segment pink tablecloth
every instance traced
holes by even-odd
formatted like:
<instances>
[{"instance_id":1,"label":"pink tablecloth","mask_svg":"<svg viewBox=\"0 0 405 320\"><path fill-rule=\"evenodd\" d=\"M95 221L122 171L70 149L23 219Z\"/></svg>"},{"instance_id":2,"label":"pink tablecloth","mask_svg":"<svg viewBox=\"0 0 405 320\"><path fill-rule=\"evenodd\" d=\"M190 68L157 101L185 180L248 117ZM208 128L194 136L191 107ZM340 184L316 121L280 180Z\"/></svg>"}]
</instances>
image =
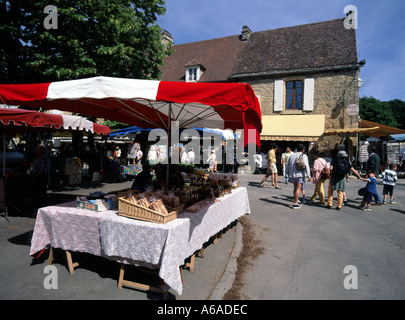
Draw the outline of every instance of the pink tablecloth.
<instances>
[{"instance_id":1,"label":"pink tablecloth","mask_svg":"<svg viewBox=\"0 0 405 320\"><path fill-rule=\"evenodd\" d=\"M95 255L100 256L102 252L99 233L99 223L101 216L108 214L116 214L116 211L93 212L76 208L76 201L61 205L45 207L38 210L33 236L31 241L30 256L41 250L50 243L53 247L72 251L89 253Z\"/></svg>"},{"instance_id":2,"label":"pink tablecloth","mask_svg":"<svg viewBox=\"0 0 405 320\"><path fill-rule=\"evenodd\" d=\"M36 253L49 244L56 248L93 254L123 263L154 268L159 268L159 275L169 287L173 288L178 294L182 294L182 285L179 267L184 264L184 260L201 248L206 241L244 214L250 214L250 207L246 188L235 189L230 195L220 198L215 202L209 202L196 213L186 212L180 213L178 218L165 224L152 223L118 216L116 211L93 212L75 208L75 203L69 203L62 206L54 206L42 208L38 211L31 247L30 254Z\"/></svg>"}]
</instances>

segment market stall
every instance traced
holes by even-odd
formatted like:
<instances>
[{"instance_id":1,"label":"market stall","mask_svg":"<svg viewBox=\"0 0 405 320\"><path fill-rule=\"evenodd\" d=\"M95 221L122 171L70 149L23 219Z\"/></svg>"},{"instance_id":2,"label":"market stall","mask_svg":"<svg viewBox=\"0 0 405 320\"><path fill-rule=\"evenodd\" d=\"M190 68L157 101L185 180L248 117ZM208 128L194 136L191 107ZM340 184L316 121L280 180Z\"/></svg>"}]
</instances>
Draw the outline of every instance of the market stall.
<instances>
[{"instance_id":1,"label":"market stall","mask_svg":"<svg viewBox=\"0 0 405 320\"><path fill-rule=\"evenodd\" d=\"M243 129L243 145L253 144L260 145L260 133L262 129L261 114L259 102L250 85L245 83L193 83L101 77L97 77L48 83L10 85L4 84L0 85L0 101L10 105L22 105L67 111L113 120L145 128L160 128L166 131L168 136L168 146L172 146L171 135L174 128L208 127L234 130ZM168 181L169 169L168 165L166 181Z\"/></svg>"},{"instance_id":2,"label":"market stall","mask_svg":"<svg viewBox=\"0 0 405 320\"><path fill-rule=\"evenodd\" d=\"M197 127L210 127L222 129L244 130L243 146L252 143L260 146L261 115L259 102L250 85L242 83L192 83L96 77L85 79L37 84L9 85L0 85L0 99L3 103L69 111L117 121L145 128L161 128L168 134L167 148L172 146L171 133L177 129ZM151 221L142 222L138 216L132 219L107 210L102 213L84 213L93 217L99 215L103 221L98 221L100 235L95 237L97 230L89 226L89 234L93 234L94 246L88 249L82 247L83 241L78 242L70 223L69 228L55 226L50 229L57 230L58 235L54 237L49 234L48 228L41 228L41 217L50 208L43 208L39 211L34 233L31 251L33 253L48 243L63 248L63 243L76 243L79 247L67 247L68 250L80 250L129 263L140 260L151 268L156 268L159 261L159 274L168 285L181 294L179 266L192 251L200 246L212 235L242 215L250 212L246 189L242 188L232 193L224 194L235 186L213 176L213 183L210 192L211 205L203 206L193 202L201 196L201 191L205 186L185 183L177 186L179 190L172 190L187 208L174 219L164 224L158 225ZM178 235L172 239L172 232L163 237L164 243L161 251L150 242L141 258L132 252L109 252L107 244L110 236L114 244L119 234L107 227L117 221L114 228L118 227L124 221L133 227L138 225L156 229L164 229L173 226ZM128 249L135 250L153 234L143 233L139 229L127 233L125 238L135 244ZM165 261L169 248L173 248L176 256ZM55 208L50 213L59 223L61 216ZM142 206L146 203L152 204L142 198L132 206ZM149 211L155 211L151 214L156 216L157 208L148 207ZM61 241L66 237L70 237L72 241ZM70 211L62 206L62 211ZM75 212L81 209L71 208ZM181 249L186 244L186 251ZM144 257L155 257L153 260ZM118 213L122 212L118 206ZM174 212L169 209L168 214Z\"/></svg>"},{"instance_id":3,"label":"market stall","mask_svg":"<svg viewBox=\"0 0 405 320\"><path fill-rule=\"evenodd\" d=\"M210 238L216 235L238 218L246 214L250 214L250 207L246 188L240 187L218 198L208 198L196 202L177 215L175 219L164 223L145 221L135 218L129 218L120 214L121 208L117 210L93 211L78 208L75 202L57 206L46 207L39 210L32 239L30 254L35 254L49 244L54 248L58 248L68 251L83 252L102 257L127 265L134 265L157 270L159 276L164 282L161 287L164 293L171 288L182 295L182 267L188 257L193 257L195 252L201 249ZM140 288L139 284L124 279L124 267L122 265L118 287L121 288L123 284ZM69 252L69 270L73 273L74 263Z\"/></svg>"},{"instance_id":4,"label":"market stall","mask_svg":"<svg viewBox=\"0 0 405 320\"><path fill-rule=\"evenodd\" d=\"M27 110L16 108L0 108L0 133L2 133L3 144L2 157L2 180L1 184L2 188L1 211L6 212L6 199L5 195L6 189L6 184L3 180L10 175L6 173L7 152L6 151L6 136L13 136L18 133L35 132L75 131L81 131L94 134L103 135L108 135L110 132L110 128L90 121L82 117L70 115L65 115L46 113L31 110Z\"/></svg>"}]
</instances>

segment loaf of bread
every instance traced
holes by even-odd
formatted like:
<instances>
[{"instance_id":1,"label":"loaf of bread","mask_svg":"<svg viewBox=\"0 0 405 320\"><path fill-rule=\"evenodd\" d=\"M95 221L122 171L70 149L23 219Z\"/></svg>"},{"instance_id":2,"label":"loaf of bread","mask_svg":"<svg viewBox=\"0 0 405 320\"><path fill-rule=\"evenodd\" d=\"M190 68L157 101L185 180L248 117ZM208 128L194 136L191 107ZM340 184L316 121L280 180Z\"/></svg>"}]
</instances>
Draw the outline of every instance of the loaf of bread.
<instances>
[{"instance_id":1,"label":"loaf of bread","mask_svg":"<svg viewBox=\"0 0 405 320\"><path fill-rule=\"evenodd\" d=\"M137 204L137 198L136 200L135 196L131 195L132 196L129 196L126 200L130 201L132 203Z\"/></svg>"},{"instance_id":2,"label":"loaf of bread","mask_svg":"<svg viewBox=\"0 0 405 320\"><path fill-rule=\"evenodd\" d=\"M146 199L148 198L142 198L138 200L138 205L143 206L141 207L149 208L150 206L150 204L148 200Z\"/></svg>"},{"instance_id":3,"label":"loaf of bread","mask_svg":"<svg viewBox=\"0 0 405 320\"><path fill-rule=\"evenodd\" d=\"M159 199L157 200L152 202L149 207L150 209L158 212L167 216L168 212L165 206L161 200Z\"/></svg>"},{"instance_id":4,"label":"loaf of bread","mask_svg":"<svg viewBox=\"0 0 405 320\"><path fill-rule=\"evenodd\" d=\"M165 206L161 200L159 198L156 202L158 206L159 210L158 212L162 212L160 213L167 215L168 213L168 212Z\"/></svg>"}]
</instances>

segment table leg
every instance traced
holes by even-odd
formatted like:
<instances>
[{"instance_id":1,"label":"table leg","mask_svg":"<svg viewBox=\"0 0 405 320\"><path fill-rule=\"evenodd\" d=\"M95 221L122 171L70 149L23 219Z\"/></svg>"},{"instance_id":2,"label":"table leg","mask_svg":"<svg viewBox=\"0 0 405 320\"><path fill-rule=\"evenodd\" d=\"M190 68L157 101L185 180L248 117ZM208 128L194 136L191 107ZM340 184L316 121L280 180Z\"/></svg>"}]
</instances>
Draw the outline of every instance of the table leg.
<instances>
[{"instance_id":1,"label":"table leg","mask_svg":"<svg viewBox=\"0 0 405 320\"><path fill-rule=\"evenodd\" d=\"M74 268L78 266L79 264L80 263L76 262L73 263L71 254L68 250L64 251L66 252L66 256L68 267L69 272L70 274L74 274Z\"/></svg>"},{"instance_id":2,"label":"table leg","mask_svg":"<svg viewBox=\"0 0 405 320\"><path fill-rule=\"evenodd\" d=\"M125 265L121 263L119 277L118 286L118 290L121 290L122 288L122 284L124 276L125 269Z\"/></svg>"},{"instance_id":3,"label":"table leg","mask_svg":"<svg viewBox=\"0 0 405 320\"><path fill-rule=\"evenodd\" d=\"M188 267L190 272L193 272L194 268L195 260L195 252L190 258L190 262L185 263L185 266Z\"/></svg>"},{"instance_id":4,"label":"table leg","mask_svg":"<svg viewBox=\"0 0 405 320\"><path fill-rule=\"evenodd\" d=\"M155 287L136 282L131 281L127 280L124 279L125 268L125 264L121 263L119 277L118 286L118 290L121 290L123 285L126 286L132 287L138 289L160 293L162 293L163 297L163 300L167 300L168 295L168 291L162 289L158 287Z\"/></svg>"},{"instance_id":5,"label":"table leg","mask_svg":"<svg viewBox=\"0 0 405 320\"><path fill-rule=\"evenodd\" d=\"M213 244L216 245L217 244L218 236L219 235L215 235L213 240Z\"/></svg>"},{"instance_id":6,"label":"table leg","mask_svg":"<svg viewBox=\"0 0 405 320\"><path fill-rule=\"evenodd\" d=\"M197 253L200 258L204 258L204 248L203 247L197 252L199 253Z\"/></svg>"},{"instance_id":7,"label":"table leg","mask_svg":"<svg viewBox=\"0 0 405 320\"><path fill-rule=\"evenodd\" d=\"M50 248L48 260L48 265L51 265L53 263L54 257L53 247L51 245Z\"/></svg>"},{"instance_id":8,"label":"table leg","mask_svg":"<svg viewBox=\"0 0 405 320\"><path fill-rule=\"evenodd\" d=\"M182 266L179 267L181 279L182 285L184 282L183 275Z\"/></svg>"}]
</instances>

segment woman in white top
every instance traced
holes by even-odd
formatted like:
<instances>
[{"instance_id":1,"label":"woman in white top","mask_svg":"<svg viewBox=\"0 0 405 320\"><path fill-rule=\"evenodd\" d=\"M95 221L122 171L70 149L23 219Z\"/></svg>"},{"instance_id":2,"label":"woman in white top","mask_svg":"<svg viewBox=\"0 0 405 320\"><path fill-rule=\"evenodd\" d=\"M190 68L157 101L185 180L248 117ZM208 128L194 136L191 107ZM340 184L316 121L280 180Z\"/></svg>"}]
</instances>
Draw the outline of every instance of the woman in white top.
<instances>
[{"instance_id":1,"label":"woman in white top","mask_svg":"<svg viewBox=\"0 0 405 320\"><path fill-rule=\"evenodd\" d=\"M212 149L210 157L208 158L209 164L209 169L212 173L213 172L215 171L216 159L215 151L213 150Z\"/></svg>"},{"instance_id":2,"label":"woman in white top","mask_svg":"<svg viewBox=\"0 0 405 320\"><path fill-rule=\"evenodd\" d=\"M307 176L309 182L311 180L310 175L310 169L307 155L305 153L305 147L303 144L299 144L297 151L291 155L288 161L286 170L289 178L289 181L293 183L294 187L293 196L294 194L294 202L291 208L296 209L300 209L301 205L299 202L299 197L301 193L302 186ZM297 169L296 163L299 158L302 158L306 168L301 169Z\"/></svg>"}]
</instances>

